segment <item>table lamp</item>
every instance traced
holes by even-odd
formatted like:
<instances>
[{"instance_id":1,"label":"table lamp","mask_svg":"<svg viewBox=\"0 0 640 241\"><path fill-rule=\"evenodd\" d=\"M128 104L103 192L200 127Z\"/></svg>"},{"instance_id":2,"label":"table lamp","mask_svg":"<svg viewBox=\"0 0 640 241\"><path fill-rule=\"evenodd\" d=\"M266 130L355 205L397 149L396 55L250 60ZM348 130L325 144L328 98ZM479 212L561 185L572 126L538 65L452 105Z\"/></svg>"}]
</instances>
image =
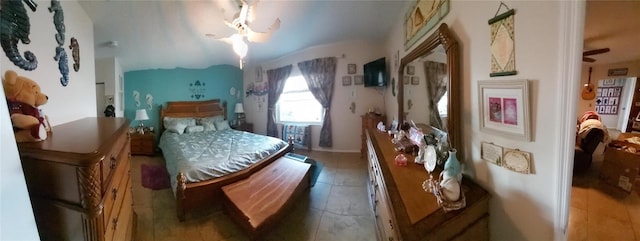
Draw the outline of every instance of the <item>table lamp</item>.
<instances>
[{"instance_id":1,"label":"table lamp","mask_svg":"<svg viewBox=\"0 0 640 241\"><path fill-rule=\"evenodd\" d=\"M239 125L243 124L244 120L244 111L243 104L241 103L236 103L235 107L235 111L233 111L237 114L238 124Z\"/></svg>"},{"instance_id":2,"label":"table lamp","mask_svg":"<svg viewBox=\"0 0 640 241\"><path fill-rule=\"evenodd\" d=\"M140 110L136 110L136 113L135 120L139 121L138 131L141 133L144 133L143 127L144 129L144 123L143 125L144 120L148 120L149 118L147 114L146 109L138 109Z\"/></svg>"}]
</instances>

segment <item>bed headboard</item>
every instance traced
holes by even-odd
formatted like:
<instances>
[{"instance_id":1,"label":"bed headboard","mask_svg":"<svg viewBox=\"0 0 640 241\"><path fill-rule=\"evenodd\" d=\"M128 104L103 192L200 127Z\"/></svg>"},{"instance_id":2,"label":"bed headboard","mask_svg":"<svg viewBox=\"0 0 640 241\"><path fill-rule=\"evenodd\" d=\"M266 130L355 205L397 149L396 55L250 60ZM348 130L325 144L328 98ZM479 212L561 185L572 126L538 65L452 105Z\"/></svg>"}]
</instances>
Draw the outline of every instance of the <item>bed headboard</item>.
<instances>
[{"instance_id":1,"label":"bed headboard","mask_svg":"<svg viewBox=\"0 0 640 241\"><path fill-rule=\"evenodd\" d=\"M227 119L226 102L221 102L220 99L212 99L214 100L196 101L171 101L166 103L166 107L161 108L160 115L160 120L161 134L164 130L164 126L163 123L164 117L208 117L212 116L223 115L225 119Z\"/></svg>"}]
</instances>

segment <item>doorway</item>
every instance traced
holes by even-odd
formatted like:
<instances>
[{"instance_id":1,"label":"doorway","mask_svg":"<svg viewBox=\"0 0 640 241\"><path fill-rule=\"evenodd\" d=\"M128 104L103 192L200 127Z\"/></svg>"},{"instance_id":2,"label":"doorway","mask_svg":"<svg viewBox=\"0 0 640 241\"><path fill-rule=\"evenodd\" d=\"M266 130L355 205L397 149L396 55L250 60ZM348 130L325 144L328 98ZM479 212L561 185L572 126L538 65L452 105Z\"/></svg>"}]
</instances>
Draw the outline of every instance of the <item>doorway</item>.
<instances>
[{"instance_id":1,"label":"doorway","mask_svg":"<svg viewBox=\"0 0 640 241\"><path fill-rule=\"evenodd\" d=\"M106 106L105 88L105 84L103 83L96 83L96 107L97 114L95 115L99 117L103 117L106 115L102 112L105 110Z\"/></svg>"}]
</instances>

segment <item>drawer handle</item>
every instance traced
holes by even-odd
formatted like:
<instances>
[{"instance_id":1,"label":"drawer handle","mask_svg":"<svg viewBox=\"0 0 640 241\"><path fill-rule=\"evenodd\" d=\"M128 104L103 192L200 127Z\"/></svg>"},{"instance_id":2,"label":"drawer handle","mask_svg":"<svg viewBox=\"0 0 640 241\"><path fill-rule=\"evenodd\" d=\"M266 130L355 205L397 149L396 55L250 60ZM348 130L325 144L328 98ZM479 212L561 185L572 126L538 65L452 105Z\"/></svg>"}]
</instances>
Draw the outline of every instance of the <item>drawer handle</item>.
<instances>
[{"instance_id":1,"label":"drawer handle","mask_svg":"<svg viewBox=\"0 0 640 241\"><path fill-rule=\"evenodd\" d=\"M117 194L118 190L115 188L113 188L112 191L113 196L113 200L116 200L117 198Z\"/></svg>"},{"instance_id":2,"label":"drawer handle","mask_svg":"<svg viewBox=\"0 0 640 241\"><path fill-rule=\"evenodd\" d=\"M118 221L115 217L114 219L112 219L113 226L113 230L116 230Z\"/></svg>"},{"instance_id":3,"label":"drawer handle","mask_svg":"<svg viewBox=\"0 0 640 241\"><path fill-rule=\"evenodd\" d=\"M388 220L390 229L393 230L393 228L392 221L390 220Z\"/></svg>"},{"instance_id":4,"label":"drawer handle","mask_svg":"<svg viewBox=\"0 0 640 241\"><path fill-rule=\"evenodd\" d=\"M115 169L116 165L116 158L112 156L111 155L110 162L110 167L111 169Z\"/></svg>"}]
</instances>

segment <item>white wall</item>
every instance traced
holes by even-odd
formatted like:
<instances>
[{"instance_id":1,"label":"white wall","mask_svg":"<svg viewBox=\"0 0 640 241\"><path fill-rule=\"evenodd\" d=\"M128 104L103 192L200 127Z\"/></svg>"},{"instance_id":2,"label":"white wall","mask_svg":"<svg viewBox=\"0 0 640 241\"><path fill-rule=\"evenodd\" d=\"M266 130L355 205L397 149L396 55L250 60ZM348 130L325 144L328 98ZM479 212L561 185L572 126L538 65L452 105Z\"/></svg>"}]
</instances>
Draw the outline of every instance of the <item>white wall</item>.
<instances>
[{"instance_id":1,"label":"white wall","mask_svg":"<svg viewBox=\"0 0 640 241\"><path fill-rule=\"evenodd\" d=\"M640 76L640 60L631 61L611 64L599 64L596 61L595 64L587 65L582 66L581 82L580 86L582 87L584 84L588 83L589 75L588 69L590 65L592 68L591 79L591 83L595 86L597 86L598 80L614 78L636 77ZM595 100L584 100L580 97L578 100L578 106L576 115L579 117L587 111L595 109ZM615 68L628 68L628 74L625 76L620 76L608 77L608 70ZM610 128L615 128L615 126L606 125Z\"/></svg>"},{"instance_id":2,"label":"white wall","mask_svg":"<svg viewBox=\"0 0 640 241\"><path fill-rule=\"evenodd\" d=\"M2 53L0 57L0 70L3 77L6 70L15 70L18 74L32 79L40 85L42 92L48 95L50 101L41 107L48 116L51 124L56 125L91 116L96 116L94 48L93 43L93 26L92 21L76 1L60 1L65 15L64 21L66 30L64 47L68 56L69 76L69 84L65 87L61 85L60 80L61 75L58 69L58 62L53 59L57 43L54 36L57 32L53 23L53 13L47 11L51 1L36 1L38 5L37 11L33 12L25 6L30 19L31 31L30 37L31 43L27 45L19 43L18 48L21 53L28 50L33 52L36 56L38 61L38 67L32 71L25 71L16 66ZM76 38L80 46L80 68L77 73L73 68L73 60L69 44L72 37Z\"/></svg>"},{"instance_id":3,"label":"white wall","mask_svg":"<svg viewBox=\"0 0 640 241\"><path fill-rule=\"evenodd\" d=\"M117 58L103 58L95 60L96 83L104 83L105 89L104 93L105 97L110 95L114 97L114 104L116 117L124 117L124 106L122 102L124 101L122 93L124 85L118 80L124 76L122 69ZM98 113L102 113L103 110L98 110Z\"/></svg>"},{"instance_id":4,"label":"white wall","mask_svg":"<svg viewBox=\"0 0 640 241\"><path fill-rule=\"evenodd\" d=\"M61 1L65 18L66 34L64 46L68 55L69 71L70 80L68 86L64 87L59 82L61 75L58 69L58 64L53 58L57 44L54 37L56 32L53 23L53 13L47 11L51 1L36 1L38 5L37 12L27 10L31 26L30 45L19 44L18 48L21 53L28 50L35 54L39 63L37 68L32 71L25 71L16 66L8 59L3 52L0 56L0 72L3 77L5 72L10 69L15 70L18 74L31 78L41 86L42 91L48 95L50 101L41 108L48 114L51 125L57 125L85 117L96 116L95 80L93 36L93 23L76 1ZM40 240L37 231L15 141L7 113L4 91L0 91L0 129L0 163L1 167L0 212L0 240ZM73 70L73 60L69 46L71 37L75 37L78 41L80 46L80 69L78 73Z\"/></svg>"},{"instance_id":5,"label":"white wall","mask_svg":"<svg viewBox=\"0 0 640 241\"><path fill-rule=\"evenodd\" d=\"M333 56L338 57L331 113L332 119L333 148L318 148L319 137L321 126L311 126L313 150L328 150L338 152L360 152L361 116L368 111L369 107L374 107L384 113L385 102L384 89L366 88L362 85L342 86L342 77L347 75L347 65L353 63L357 65L356 75L363 75L363 64L372 61L384 56L382 45L365 41L346 41L327 45L317 46L302 50L283 57L260 64L265 72L262 83L266 83L266 70L278 68L290 64L294 65L290 77L299 73L297 63L313 59ZM254 124L254 132L266 134L267 96L257 97L253 95L244 98L244 105L247 121ZM255 66L246 66L244 74L244 80L245 92L248 84L256 80ZM356 105L355 113L351 113L349 106L354 101ZM260 97L264 102L262 109L258 109L258 101ZM387 58L387 67L392 59ZM344 54L344 58L340 57Z\"/></svg>"},{"instance_id":6,"label":"white wall","mask_svg":"<svg viewBox=\"0 0 640 241\"><path fill-rule=\"evenodd\" d=\"M0 224L0 240L39 240L39 237L28 194L25 180L12 129L7 107L4 91L0 91Z\"/></svg>"},{"instance_id":7,"label":"white wall","mask_svg":"<svg viewBox=\"0 0 640 241\"><path fill-rule=\"evenodd\" d=\"M511 76L490 78L490 36L488 20L494 16L500 2L474 1L452 1L450 11L443 21L448 24L458 40L460 45L462 98L461 122L462 146L457 149L464 156L465 172L491 193L490 208L490 228L491 240L554 240L555 226L563 226L554 222L558 214L559 192L560 187L558 166L563 160L557 160L560 153L559 146L561 123L557 123L556 113L560 112L560 96L557 90L564 80L558 79L562 64L558 52L565 50L560 48L562 14L560 10L560 2L548 1L509 1L505 3L511 8L516 9L515 20L515 50L517 75ZM490 79L496 80L529 79L530 88L530 99L532 142L520 141L487 134L479 130L479 121L477 81ZM532 153L534 174L526 175L512 172L482 160L480 156L480 141L491 142L509 148L518 148ZM403 16L400 16L387 42L387 56L393 56L399 49L401 58L405 53L403 43ZM387 101L387 114L396 116L397 105ZM568 105L575 105L575 103L562 103ZM427 33L423 39L431 34Z\"/></svg>"}]
</instances>

